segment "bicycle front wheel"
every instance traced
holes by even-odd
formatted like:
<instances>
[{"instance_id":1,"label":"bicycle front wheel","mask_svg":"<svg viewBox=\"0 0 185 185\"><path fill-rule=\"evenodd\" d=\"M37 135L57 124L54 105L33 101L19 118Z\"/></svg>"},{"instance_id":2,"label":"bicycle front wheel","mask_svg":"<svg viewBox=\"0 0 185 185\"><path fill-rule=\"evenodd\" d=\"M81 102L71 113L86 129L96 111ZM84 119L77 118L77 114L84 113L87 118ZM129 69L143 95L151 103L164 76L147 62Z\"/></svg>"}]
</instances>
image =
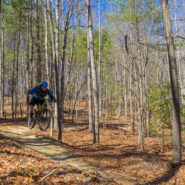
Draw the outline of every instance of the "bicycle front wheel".
<instances>
[{"instance_id":1,"label":"bicycle front wheel","mask_svg":"<svg viewBox=\"0 0 185 185\"><path fill-rule=\"evenodd\" d=\"M48 110L47 108L43 110L41 114L41 116L39 122L39 126L41 131L46 131L47 130L49 126L51 121L52 113L49 109Z\"/></svg>"}]
</instances>

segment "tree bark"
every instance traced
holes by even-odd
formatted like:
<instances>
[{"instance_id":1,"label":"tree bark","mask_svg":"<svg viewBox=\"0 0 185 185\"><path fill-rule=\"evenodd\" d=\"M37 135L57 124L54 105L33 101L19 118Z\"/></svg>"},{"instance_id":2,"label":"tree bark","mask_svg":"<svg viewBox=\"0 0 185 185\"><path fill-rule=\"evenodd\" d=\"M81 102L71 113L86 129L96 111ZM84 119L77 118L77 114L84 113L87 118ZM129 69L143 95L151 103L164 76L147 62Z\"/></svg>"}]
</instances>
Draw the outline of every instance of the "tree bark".
<instances>
[{"instance_id":1,"label":"tree bark","mask_svg":"<svg viewBox=\"0 0 185 185\"><path fill-rule=\"evenodd\" d=\"M13 42L15 43L13 43L14 47L13 46L14 50L14 57L12 63L12 72L13 70L12 77L12 93L11 91L12 99L12 120L16 119L15 118L14 107L14 99L15 87L14 83L15 85L15 70L16 56L16 34Z\"/></svg>"},{"instance_id":2,"label":"tree bark","mask_svg":"<svg viewBox=\"0 0 185 185\"><path fill-rule=\"evenodd\" d=\"M126 74L126 70L124 67L123 71L124 69L123 74L123 76L124 80L123 78L124 82L124 93L123 91L124 95L124 109L126 121L128 117L127 110L128 106L127 105L127 79ZM126 60L123 61L126 62Z\"/></svg>"},{"instance_id":3,"label":"tree bark","mask_svg":"<svg viewBox=\"0 0 185 185\"><path fill-rule=\"evenodd\" d=\"M30 77L30 86L33 87L33 64L34 50L34 44L33 29L33 20L32 13L31 11L30 20L30 31L31 45L31 50L30 63L31 67L30 65L30 74L31 72Z\"/></svg>"},{"instance_id":4,"label":"tree bark","mask_svg":"<svg viewBox=\"0 0 185 185\"><path fill-rule=\"evenodd\" d=\"M173 150L172 163L175 165L179 165L181 162L182 155L181 146L181 128L180 113L179 94L178 77L177 68L175 51L174 44L173 36L170 18L170 14L168 4L168 0L161 0L163 14L165 30L167 45L168 57L170 74L171 90L172 95L173 115L173 121L172 125L173 131Z\"/></svg>"},{"instance_id":5,"label":"tree bark","mask_svg":"<svg viewBox=\"0 0 185 185\"><path fill-rule=\"evenodd\" d=\"M88 37L87 39L89 39L90 52L91 64L92 79L93 95L94 100L95 118L95 122L94 135L95 135L94 139L94 143L99 143L99 110L98 95L97 80L95 64L94 57L94 44L93 31L92 18L91 11L90 0L86 0L87 12L88 21L87 25Z\"/></svg>"},{"instance_id":6,"label":"tree bark","mask_svg":"<svg viewBox=\"0 0 185 185\"><path fill-rule=\"evenodd\" d=\"M59 84L59 72L58 74L59 68L58 70L59 66L58 67L59 59L59 11L60 1L58 0L56 0L56 36L55 43L56 41L55 48L56 46L55 51L55 71L56 85L55 83L56 87L57 103L56 111L57 109L57 116L56 114L57 118L58 132L58 140L61 140L62 138L62 132L61 117L62 117L61 112L61 104Z\"/></svg>"},{"instance_id":7,"label":"tree bark","mask_svg":"<svg viewBox=\"0 0 185 185\"><path fill-rule=\"evenodd\" d=\"M48 27L47 12L47 0L43 2L44 8L44 17L45 31L45 59L46 73L46 79L49 84L49 88L51 84L50 85L49 74L49 66L50 68L48 57Z\"/></svg>"},{"instance_id":8,"label":"tree bark","mask_svg":"<svg viewBox=\"0 0 185 185\"><path fill-rule=\"evenodd\" d=\"M62 62L62 66L61 79L61 118L63 123L64 119L64 100L65 96L64 98L65 92L65 66L66 50L67 44L68 28L68 20L67 20L64 31L63 42Z\"/></svg>"},{"instance_id":9,"label":"tree bark","mask_svg":"<svg viewBox=\"0 0 185 185\"><path fill-rule=\"evenodd\" d=\"M16 55L17 53L16 60L16 85L15 100L16 100L15 105L15 118L16 120L17 112L18 102L19 86L19 55L20 51L21 37L21 28L22 14L22 10L20 6L19 12L20 10L19 15L19 25L18 36L17 41L18 39L17 44L17 51Z\"/></svg>"},{"instance_id":10,"label":"tree bark","mask_svg":"<svg viewBox=\"0 0 185 185\"><path fill-rule=\"evenodd\" d=\"M2 48L2 60L1 64L2 62L1 73L1 93L2 91L1 96L1 114L3 117L4 109L4 83L5 79L4 81L5 77L5 43L4 38L5 40L4 35L4 29L2 28L1 32Z\"/></svg>"},{"instance_id":11,"label":"tree bark","mask_svg":"<svg viewBox=\"0 0 185 185\"><path fill-rule=\"evenodd\" d=\"M30 81L30 11L28 8L28 18L27 33L27 59L26 74L26 82L27 98L27 117L30 115L28 115L29 113L29 96L28 92L30 88L30 84L31 86Z\"/></svg>"},{"instance_id":12,"label":"tree bark","mask_svg":"<svg viewBox=\"0 0 185 185\"><path fill-rule=\"evenodd\" d=\"M131 78L133 78L131 74L132 74L133 69L133 65L131 62L130 67L130 76L129 74L130 80L130 93L129 91L130 97L130 114L131 126L131 130L134 136L135 126L134 121L133 106L133 79Z\"/></svg>"},{"instance_id":13,"label":"tree bark","mask_svg":"<svg viewBox=\"0 0 185 185\"><path fill-rule=\"evenodd\" d=\"M0 45L0 82L1 82L0 85L0 100L2 96L2 80L1 80L2 78L2 60L1 56L2 46L2 40L1 40ZM2 101L0 101L0 114L2 118L3 116L3 112ZM0 1L0 24L2 27L1 23L2 25L2 21L1 8L1 2L2 4L1 0ZM2 33L2 28L0 28L0 40L1 38L2 39L2 35L1 37Z\"/></svg>"},{"instance_id":14,"label":"tree bark","mask_svg":"<svg viewBox=\"0 0 185 185\"><path fill-rule=\"evenodd\" d=\"M39 5L38 0L36 0L36 35L37 41L36 39L37 51L37 83L40 83L42 80L42 65L41 50L41 46L40 31L40 18L39 9Z\"/></svg>"},{"instance_id":15,"label":"tree bark","mask_svg":"<svg viewBox=\"0 0 185 185\"><path fill-rule=\"evenodd\" d=\"M91 66L90 51L89 41L88 32L87 34L87 46L88 50L87 54L88 62L88 92L89 108L89 131L92 132L93 132L93 124L94 126L93 121L93 106L92 102L93 104L92 100L93 102L92 93L92 81ZM88 21L87 19L87 23L88 25Z\"/></svg>"},{"instance_id":16,"label":"tree bark","mask_svg":"<svg viewBox=\"0 0 185 185\"><path fill-rule=\"evenodd\" d=\"M102 110L102 100L101 96L102 92L101 77L101 5L100 0L99 1L99 61L98 65L99 63L98 68L98 80L99 90L98 88L99 96L99 118L101 118Z\"/></svg>"}]
</instances>

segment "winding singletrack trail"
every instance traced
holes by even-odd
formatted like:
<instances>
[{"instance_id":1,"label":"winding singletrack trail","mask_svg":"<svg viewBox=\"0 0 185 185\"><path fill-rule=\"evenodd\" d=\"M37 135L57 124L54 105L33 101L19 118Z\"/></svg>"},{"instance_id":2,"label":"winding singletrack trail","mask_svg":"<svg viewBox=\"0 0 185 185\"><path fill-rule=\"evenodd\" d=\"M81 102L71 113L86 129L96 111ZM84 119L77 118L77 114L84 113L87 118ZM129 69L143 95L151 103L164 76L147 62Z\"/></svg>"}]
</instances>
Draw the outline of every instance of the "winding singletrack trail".
<instances>
[{"instance_id":1,"label":"winding singletrack trail","mask_svg":"<svg viewBox=\"0 0 185 185\"><path fill-rule=\"evenodd\" d=\"M99 173L104 179L113 181L119 184L126 185L130 185L134 184L133 182L125 181L124 178L124 174L121 176L115 173L110 174L108 173L103 169L95 167L84 161L80 155L76 153L71 153L68 149L64 147L58 142L52 139L43 137L39 137L35 136L29 128L25 126L21 126L13 124L7 125L2 124L0 127L0 134L1 134L11 139L20 143L26 147L44 155L51 158L51 159L59 161L65 166L70 165L80 170L87 170L87 171Z\"/></svg>"}]
</instances>

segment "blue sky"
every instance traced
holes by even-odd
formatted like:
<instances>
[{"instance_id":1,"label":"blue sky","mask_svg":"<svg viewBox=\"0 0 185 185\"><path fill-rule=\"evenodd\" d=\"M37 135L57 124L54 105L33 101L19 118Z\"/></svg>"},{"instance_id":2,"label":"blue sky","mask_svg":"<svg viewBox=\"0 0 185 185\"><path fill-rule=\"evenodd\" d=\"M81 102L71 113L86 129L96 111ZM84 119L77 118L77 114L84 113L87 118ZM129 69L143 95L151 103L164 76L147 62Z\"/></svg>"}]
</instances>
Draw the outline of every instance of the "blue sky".
<instances>
[{"instance_id":1,"label":"blue sky","mask_svg":"<svg viewBox=\"0 0 185 185\"><path fill-rule=\"evenodd\" d=\"M175 31L174 19L175 21L175 14L176 12L177 20L185 18L185 0L169 0L170 9L171 15L172 25ZM112 12L116 10L115 9L109 2L111 1L113 2L115 0L101 0L101 20L102 26L106 25L107 23L107 14ZM91 0L92 9L94 17L94 29L95 27L95 30L98 25L98 6L99 0ZM177 22L177 25L180 30L179 32L185 31L185 20L183 20ZM85 12L83 18L84 19L83 24L86 24L85 21L86 23ZM160 0L157 0L157 4L160 6L161 3ZM174 2L177 4L176 9L174 6ZM81 2L85 2L85 0L81 0ZM55 5L55 0L52 0L54 3ZM64 2L67 2L67 0L64 0ZM145 1L150 1L148 0L142 0ZM60 0L61 2L63 1L61 0ZM122 0L125 1L127 0Z\"/></svg>"},{"instance_id":2,"label":"blue sky","mask_svg":"<svg viewBox=\"0 0 185 185\"><path fill-rule=\"evenodd\" d=\"M171 15L172 25L175 30L175 26L174 22L175 18L175 12L176 14L176 19L181 21L177 21L177 25L179 29L180 32L185 31L185 4L185 0L169 0L169 6ZM110 6L110 0L106 0L101 0L101 6L102 20L102 24L106 24L106 15L114 10L112 6ZM98 4L99 0L91 0L91 4ZM97 15L98 10L98 7L94 7L93 10L94 11L97 16L98 14ZM97 26L97 22L98 20L96 15L94 21L95 27ZM159 0L157 0L157 3L160 7L161 5L161 1ZM180 19L184 19L184 20L180 20ZM115 1L113 0L111 0L111 1ZM125 1L127 0L122 0ZM175 6L176 3L176 8ZM146 1L148 0L144 0Z\"/></svg>"}]
</instances>

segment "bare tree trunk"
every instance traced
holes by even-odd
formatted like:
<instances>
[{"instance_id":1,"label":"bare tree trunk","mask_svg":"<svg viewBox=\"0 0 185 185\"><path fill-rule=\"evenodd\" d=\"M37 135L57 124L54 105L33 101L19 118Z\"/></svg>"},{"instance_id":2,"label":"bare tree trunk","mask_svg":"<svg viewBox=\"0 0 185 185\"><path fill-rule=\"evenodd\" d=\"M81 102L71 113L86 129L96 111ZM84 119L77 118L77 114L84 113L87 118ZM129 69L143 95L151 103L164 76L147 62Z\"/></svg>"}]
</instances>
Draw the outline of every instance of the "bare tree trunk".
<instances>
[{"instance_id":1,"label":"bare tree trunk","mask_svg":"<svg viewBox=\"0 0 185 185\"><path fill-rule=\"evenodd\" d=\"M172 163L175 165L179 165L181 162L182 155L181 146L181 130L180 111L179 98L178 81L178 77L177 68L175 51L174 44L172 29L170 19L170 14L168 4L168 0L161 0L165 29L167 45L168 54L169 62L170 77L171 83L172 100L173 104L173 125L172 123L173 131L173 154Z\"/></svg>"},{"instance_id":2,"label":"bare tree trunk","mask_svg":"<svg viewBox=\"0 0 185 185\"><path fill-rule=\"evenodd\" d=\"M22 10L20 6L19 12L20 10L19 17L19 25L18 38L17 49L16 64L16 85L15 100L16 98L15 107L15 118L16 120L17 112L18 102L19 86L19 54L20 50L21 36L21 26L22 14Z\"/></svg>"},{"instance_id":3,"label":"bare tree trunk","mask_svg":"<svg viewBox=\"0 0 185 185\"><path fill-rule=\"evenodd\" d=\"M15 118L14 107L14 99L15 87L14 83L15 85L15 70L16 56L16 34L15 36L13 45L14 45L13 49L14 47L14 57L12 63L12 72L13 70L12 77L12 93L11 91L12 99L12 120L16 119Z\"/></svg>"},{"instance_id":4,"label":"bare tree trunk","mask_svg":"<svg viewBox=\"0 0 185 185\"><path fill-rule=\"evenodd\" d=\"M31 44L31 50L30 63L31 67L30 65L31 69L30 67L30 74L31 72L30 77L30 86L33 87L33 64L34 50L34 44L33 29L33 23L32 25L33 21L32 13L31 11L30 20L30 30Z\"/></svg>"},{"instance_id":5,"label":"bare tree trunk","mask_svg":"<svg viewBox=\"0 0 185 185\"><path fill-rule=\"evenodd\" d=\"M26 81L27 97L27 118L29 115L28 116L29 110L29 94L28 92L30 88L30 10L28 10L28 18L27 33L27 59L26 74Z\"/></svg>"},{"instance_id":6,"label":"bare tree trunk","mask_svg":"<svg viewBox=\"0 0 185 185\"><path fill-rule=\"evenodd\" d=\"M3 89L2 84L2 60L1 56L2 46L2 40L1 40L0 45L0 83L1 81L0 86L0 100L2 96L3 91L2 93L2 87ZM2 101L0 101L0 114L2 118L3 116L3 110ZM0 24L2 24L1 7L1 2L2 4L1 0L0 1ZM2 38L2 28L0 28L0 39L3 39Z\"/></svg>"},{"instance_id":7,"label":"bare tree trunk","mask_svg":"<svg viewBox=\"0 0 185 185\"><path fill-rule=\"evenodd\" d=\"M130 93L129 91L130 97L130 114L131 126L131 130L134 136L135 126L134 121L133 106L133 96L134 98L133 93L133 80L132 73L133 69L133 65L131 62L130 67L130 77L129 75L130 79Z\"/></svg>"},{"instance_id":8,"label":"bare tree trunk","mask_svg":"<svg viewBox=\"0 0 185 185\"><path fill-rule=\"evenodd\" d=\"M143 92L142 87L143 89L142 84L142 66L143 65L139 64L139 75L140 73L139 82L139 92L140 90L139 95L140 95L139 104L139 112L140 116L139 116L140 118L139 123L140 121L139 126L139 131L138 144L141 151L144 151L144 115L143 100ZM140 62L141 64L141 61Z\"/></svg>"},{"instance_id":9,"label":"bare tree trunk","mask_svg":"<svg viewBox=\"0 0 185 185\"><path fill-rule=\"evenodd\" d=\"M89 106L89 131L92 132L93 132L93 106L92 102L93 104L92 100L93 102L92 95L92 79L91 68L90 53L89 38L87 34L87 42L88 54L87 52L88 56L88 90ZM88 21L87 19L87 23L88 25Z\"/></svg>"},{"instance_id":10,"label":"bare tree trunk","mask_svg":"<svg viewBox=\"0 0 185 185\"><path fill-rule=\"evenodd\" d=\"M93 31L92 18L91 11L90 0L86 0L87 12L88 21L87 25L88 27L87 32L88 30L88 38L86 39L89 39L90 51L91 64L92 80L93 93L95 114L95 127L94 131L95 135L94 139L94 143L99 143L99 108L98 97L97 80L95 64L94 57L94 44Z\"/></svg>"},{"instance_id":11,"label":"bare tree trunk","mask_svg":"<svg viewBox=\"0 0 185 185\"><path fill-rule=\"evenodd\" d=\"M47 0L43 2L44 8L44 14L45 28L45 59L46 73L46 79L49 83L49 87L51 84L50 85L49 74L49 66L50 68L48 57L48 28L47 13Z\"/></svg>"},{"instance_id":12,"label":"bare tree trunk","mask_svg":"<svg viewBox=\"0 0 185 185\"><path fill-rule=\"evenodd\" d=\"M2 87L3 89L2 84L2 66L1 53L1 49L2 49L0 44L0 83L1 81L0 86L0 100L2 96ZM2 101L0 101L0 114L2 118L3 116L3 110ZM0 37L1 39L1 34L2 34L0 29ZM2 42L1 41L1 43L2 43Z\"/></svg>"},{"instance_id":13,"label":"bare tree trunk","mask_svg":"<svg viewBox=\"0 0 185 185\"><path fill-rule=\"evenodd\" d=\"M180 94L180 102L182 105L183 107L185 103L184 98L184 94L185 96L183 89L183 77L182 79L183 70L184 70L182 66L182 61L180 59L180 49L177 45L176 49L177 51L176 50L177 58L177 63L179 76L179 80ZM179 25L177 21L177 13L175 10L175 28L176 34L177 34L179 27ZM184 121L185 121L183 118L182 123L182 127L185 133L185 128L184 130L185 125ZM174 9L176 9L177 5L176 0L174 0ZM183 114L184 113L184 109L182 109Z\"/></svg>"},{"instance_id":14,"label":"bare tree trunk","mask_svg":"<svg viewBox=\"0 0 185 185\"><path fill-rule=\"evenodd\" d=\"M36 36L37 40L36 38L37 52L37 83L40 83L42 80L42 65L41 50L41 46L40 31L40 18L39 9L39 5L38 0L36 0L36 17L37 15L36 20Z\"/></svg>"},{"instance_id":15,"label":"bare tree trunk","mask_svg":"<svg viewBox=\"0 0 185 185\"><path fill-rule=\"evenodd\" d=\"M4 109L4 86L5 72L5 47L4 34L4 30L2 27L1 33L2 47L2 60L1 75L1 89L2 87L1 92L2 92L1 95L1 114L3 117Z\"/></svg>"},{"instance_id":16,"label":"bare tree trunk","mask_svg":"<svg viewBox=\"0 0 185 185\"><path fill-rule=\"evenodd\" d=\"M51 35L50 34L51 39L50 44L51 42L51 48L50 46L51 50L50 48L51 56L50 69L49 73L50 73L49 79L50 83L50 88L52 87L53 89L55 85L53 85L53 82L55 78L55 73L54 75L55 71L54 73L55 69L54 71L55 67L54 68L55 64L55 56L56 58L55 49L55 36L53 28L53 24L51 20L51 15L50 4L50 0L47 0L47 3L46 3L48 12L47 17L48 17L50 26L49 25L50 29L50 33ZM57 122L56 120L55 123ZM57 125L56 123L55 125Z\"/></svg>"},{"instance_id":17,"label":"bare tree trunk","mask_svg":"<svg viewBox=\"0 0 185 185\"><path fill-rule=\"evenodd\" d=\"M55 93L56 97L60 96L58 95L60 94L57 95L56 89L59 88L57 84L57 87L56 84L60 83L55 81L58 81L58 77L57 77L55 72L57 72L57 76L58 74L58 42L59 42L58 35L58 26L56 29L56 41L55 38L55 32L53 26L51 10L50 5L50 0L47 0L47 5L46 3L48 15L50 26L51 48L50 53L51 51L52 57L52 61L50 67L50 80L49 78L50 84L50 89L51 87L54 88L55 86ZM54 126L56 129L59 124L58 121L58 112L57 107L60 107L58 103L59 99L57 98L57 105L55 105L55 109ZM58 15L58 10L56 13L56 25L58 25L59 18ZM55 66L55 61L57 65L56 64L56 69ZM58 1L56 5L58 6ZM59 91L57 92L59 93ZM54 81L56 82L53 82Z\"/></svg>"},{"instance_id":18,"label":"bare tree trunk","mask_svg":"<svg viewBox=\"0 0 185 185\"><path fill-rule=\"evenodd\" d=\"M99 1L99 58L98 73L98 80L99 90L98 88L99 96L99 118L101 118L102 110L102 100L101 96L102 92L101 77L101 5L100 0Z\"/></svg>"},{"instance_id":19,"label":"bare tree trunk","mask_svg":"<svg viewBox=\"0 0 185 185\"><path fill-rule=\"evenodd\" d=\"M125 118L127 119L128 118L127 109L128 105L127 107L127 83L126 85L127 81L126 74L126 70L124 67L123 71L124 69L123 74L123 76L124 80L123 78L124 82L124 93L123 91L124 95L124 104ZM126 62L126 60L123 61Z\"/></svg>"},{"instance_id":20,"label":"bare tree trunk","mask_svg":"<svg viewBox=\"0 0 185 185\"><path fill-rule=\"evenodd\" d=\"M64 98L65 92L64 93L65 89L65 66L66 50L67 43L68 29L68 21L67 21L65 26L63 40L62 61L62 67L61 82L61 118L63 123L64 119L64 100L65 96Z\"/></svg>"},{"instance_id":21,"label":"bare tree trunk","mask_svg":"<svg viewBox=\"0 0 185 185\"><path fill-rule=\"evenodd\" d=\"M88 53L87 51L88 67L88 92L89 108L89 130L90 132L94 132L93 114L93 104L92 89L92 80L91 65L90 50L90 45L89 38L88 34L89 34L87 30L87 45ZM87 25L88 23L87 29L89 26L88 15L87 18Z\"/></svg>"},{"instance_id":22,"label":"bare tree trunk","mask_svg":"<svg viewBox=\"0 0 185 185\"><path fill-rule=\"evenodd\" d=\"M58 133L58 140L61 140L62 138L62 133L61 116L62 116L61 113L61 101L60 97L59 82L59 75L58 71L59 65L58 67L59 59L59 11L60 1L58 0L56 0L56 36L55 43L56 41L55 48L56 46L55 53L55 69L56 85L55 83L56 87L57 103L57 108L56 106L57 113L57 117Z\"/></svg>"}]
</instances>

